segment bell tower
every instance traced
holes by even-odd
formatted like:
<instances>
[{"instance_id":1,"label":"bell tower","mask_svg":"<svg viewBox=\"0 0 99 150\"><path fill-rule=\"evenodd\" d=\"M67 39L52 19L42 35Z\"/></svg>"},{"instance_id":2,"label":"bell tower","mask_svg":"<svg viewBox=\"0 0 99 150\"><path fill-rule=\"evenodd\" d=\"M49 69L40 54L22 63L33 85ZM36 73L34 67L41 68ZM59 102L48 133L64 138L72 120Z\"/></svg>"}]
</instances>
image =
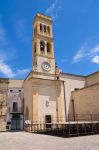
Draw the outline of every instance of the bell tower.
<instances>
[{"instance_id":1,"label":"bell tower","mask_svg":"<svg viewBox=\"0 0 99 150\"><path fill-rule=\"evenodd\" d=\"M32 64L33 66L33 70L34 72L43 73L55 74L55 67L54 50L53 34L52 31L52 18L38 13L35 17L33 25L34 30L33 43L33 64Z\"/></svg>"}]
</instances>

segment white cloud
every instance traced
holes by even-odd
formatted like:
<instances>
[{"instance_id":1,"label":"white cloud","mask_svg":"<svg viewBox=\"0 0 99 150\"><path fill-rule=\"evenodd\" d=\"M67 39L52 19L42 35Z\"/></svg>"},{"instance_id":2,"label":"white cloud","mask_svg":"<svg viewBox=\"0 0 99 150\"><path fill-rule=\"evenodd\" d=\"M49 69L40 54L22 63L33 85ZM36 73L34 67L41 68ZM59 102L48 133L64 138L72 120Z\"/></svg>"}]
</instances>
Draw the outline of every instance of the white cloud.
<instances>
[{"instance_id":1,"label":"white cloud","mask_svg":"<svg viewBox=\"0 0 99 150\"><path fill-rule=\"evenodd\" d=\"M52 5L47 8L46 12L48 13L53 12L58 2L58 0L57 0L53 3L52 4Z\"/></svg>"},{"instance_id":2,"label":"white cloud","mask_svg":"<svg viewBox=\"0 0 99 150\"><path fill-rule=\"evenodd\" d=\"M99 55L94 57L93 58L91 61L92 63L99 64Z\"/></svg>"},{"instance_id":3,"label":"white cloud","mask_svg":"<svg viewBox=\"0 0 99 150\"><path fill-rule=\"evenodd\" d=\"M54 20L58 17L60 12L62 8L60 2L62 1L60 0L56 0L47 8L45 13L52 16L53 20Z\"/></svg>"},{"instance_id":4,"label":"white cloud","mask_svg":"<svg viewBox=\"0 0 99 150\"><path fill-rule=\"evenodd\" d=\"M73 58L72 62L75 63L79 62L85 60L83 61L88 60L92 63L97 63L98 64L99 49L99 44L94 45L96 46L91 46L91 48L89 44L89 46L86 44L83 45L85 46L82 46L80 50L79 49Z\"/></svg>"},{"instance_id":5,"label":"white cloud","mask_svg":"<svg viewBox=\"0 0 99 150\"><path fill-rule=\"evenodd\" d=\"M5 29L2 24L2 20L1 20L2 18L0 17L0 73L2 73L5 77L9 77L10 78L15 77L20 75L24 75L28 73L29 71L29 69L17 70L13 69L9 64L8 61L9 61L13 60L16 56L16 52L15 48L13 48L12 44L10 43L12 42L10 42Z\"/></svg>"},{"instance_id":6,"label":"white cloud","mask_svg":"<svg viewBox=\"0 0 99 150\"><path fill-rule=\"evenodd\" d=\"M84 50L82 49L78 51L74 57L73 60L74 64L76 62L79 62L85 55Z\"/></svg>"},{"instance_id":7,"label":"white cloud","mask_svg":"<svg viewBox=\"0 0 99 150\"><path fill-rule=\"evenodd\" d=\"M14 75L13 71L12 70L9 65L8 65L1 61L0 64L0 72L7 77L13 77Z\"/></svg>"},{"instance_id":8,"label":"white cloud","mask_svg":"<svg viewBox=\"0 0 99 150\"><path fill-rule=\"evenodd\" d=\"M93 49L94 54L95 53L99 52L99 45L95 45L97 46Z\"/></svg>"},{"instance_id":9,"label":"white cloud","mask_svg":"<svg viewBox=\"0 0 99 150\"><path fill-rule=\"evenodd\" d=\"M0 73L1 73L6 77L12 78L15 77L22 75L27 75L29 73L30 69L24 69L13 71L12 67L11 66L7 64L5 58L4 59L2 55L0 58Z\"/></svg>"},{"instance_id":10,"label":"white cloud","mask_svg":"<svg viewBox=\"0 0 99 150\"><path fill-rule=\"evenodd\" d=\"M27 75L30 71L30 69L19 69L21 70L17 70L15 74L15 76L23 75Z\"/></svg>"}]
</instances>

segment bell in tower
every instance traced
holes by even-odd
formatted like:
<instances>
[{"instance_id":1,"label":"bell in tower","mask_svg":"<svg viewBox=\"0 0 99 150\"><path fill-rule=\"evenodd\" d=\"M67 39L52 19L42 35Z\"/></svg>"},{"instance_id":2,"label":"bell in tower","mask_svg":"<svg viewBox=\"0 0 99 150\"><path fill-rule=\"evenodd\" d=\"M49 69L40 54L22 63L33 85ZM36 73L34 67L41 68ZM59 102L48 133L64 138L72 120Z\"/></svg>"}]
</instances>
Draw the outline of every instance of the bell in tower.
<instances>
[{"instance_id":1,"label":"bell in tower","mask_svg":"<svg viewBox=\"0 0 99 150\"><path fill-rule=\"evenodd\" d=\"M52 30L52 18L41 14L37 14L34 20L34 24L33 25L34 29L33 46L33 71L35 71L39 73L46 73L55 74L55 67L54 50L54 46Z\"/></svg>"}]
</instances>

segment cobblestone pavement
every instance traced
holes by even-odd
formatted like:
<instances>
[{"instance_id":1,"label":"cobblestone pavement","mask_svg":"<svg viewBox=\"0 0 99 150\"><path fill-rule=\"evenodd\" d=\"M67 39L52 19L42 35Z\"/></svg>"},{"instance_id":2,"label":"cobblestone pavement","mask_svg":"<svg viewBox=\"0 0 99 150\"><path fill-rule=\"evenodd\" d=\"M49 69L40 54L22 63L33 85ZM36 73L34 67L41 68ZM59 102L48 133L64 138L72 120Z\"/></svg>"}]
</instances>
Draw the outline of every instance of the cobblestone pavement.
<instances>
[{"instance_id":1,"label":"cobblestone pavement","mask_svg":"<svg viewBox=\"0 0 99 150\"><path fill-rule=\"evenodd\" d=\"M0 150L99 150L99 135L85 136L81 137L63 138L56 137L44 135L39 135L30 133L22 132L5 132L1 133L0 134Z\"/></svg>"}]
</instances>

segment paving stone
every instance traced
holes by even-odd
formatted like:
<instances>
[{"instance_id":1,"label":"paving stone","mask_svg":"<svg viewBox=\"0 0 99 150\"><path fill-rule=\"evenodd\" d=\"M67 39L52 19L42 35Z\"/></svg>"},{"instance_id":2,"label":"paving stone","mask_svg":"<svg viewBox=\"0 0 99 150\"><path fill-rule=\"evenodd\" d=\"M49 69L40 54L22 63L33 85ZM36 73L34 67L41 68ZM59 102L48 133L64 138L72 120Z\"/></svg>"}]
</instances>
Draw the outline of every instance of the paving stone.
<instances>
[{"instance_id":1,"label":"paving stone","mask_svg":"<svg viewBox=\"0 0 99 150\"><path fill-rule=\"evenodd\" d=\"M33 150L99 150L99 135L85 136L81 137L63 138L51 136L35 134L24 132L1 132L0 135L0 150Z\"/></svg>"}]
</instances>

